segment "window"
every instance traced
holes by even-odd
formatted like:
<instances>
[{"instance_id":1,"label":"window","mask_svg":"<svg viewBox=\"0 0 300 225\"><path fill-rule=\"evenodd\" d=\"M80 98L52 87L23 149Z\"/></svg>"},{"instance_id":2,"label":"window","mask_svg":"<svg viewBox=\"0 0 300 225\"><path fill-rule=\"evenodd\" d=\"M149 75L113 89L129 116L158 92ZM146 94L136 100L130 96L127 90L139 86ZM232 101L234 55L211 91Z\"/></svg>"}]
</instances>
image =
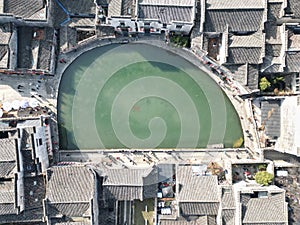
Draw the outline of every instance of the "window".
<instances>
[{"instance_id":1,"label":"window","mask_svg":"<svg viewBox=\"0 0 300 225\"><path fill-rule=\"evenodd\" d=\"M180 29L184 26L181 25L176 25L176 29Z\"/></svg>"},{"instance_id":2,"label":"window","mask_svg":"<svg viewBox=\"0 0 300 225\"><path fill-rule=\"evenodd\" d=\"M37 145L42 145L43 143L42 144L42 139L41 137L38 141L39 144Z\"/></svg>"}]
</instances>

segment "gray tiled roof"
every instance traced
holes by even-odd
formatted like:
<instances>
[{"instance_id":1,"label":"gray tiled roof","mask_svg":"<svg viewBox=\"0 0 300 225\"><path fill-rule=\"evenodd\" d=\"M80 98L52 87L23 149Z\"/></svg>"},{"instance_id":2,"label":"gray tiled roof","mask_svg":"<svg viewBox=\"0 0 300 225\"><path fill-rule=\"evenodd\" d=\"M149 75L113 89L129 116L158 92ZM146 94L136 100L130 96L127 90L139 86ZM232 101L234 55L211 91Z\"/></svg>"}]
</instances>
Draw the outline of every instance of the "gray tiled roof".
<instances>
[{"instance_id":1,"label":"gray tiled roof","mask_svg":"<svg viewBox=\"0 0 300 225\"><path fill-rule=\"evenodd\" d=\"M222 217L223 225L235 225L235 209L223 209L222 212Z\"/></svg>"},{"instance_id":2,"label":"gray tiled roof","mask_svg":"<svg viewBox=\"0 0 300 225\"><path fill-rule=\"evenodd\" d=\"M189 216L196 215L216 215L218 214L219 206L220 204L217 202L213 203L193 202L179 202L180 212L181 210L182 215L191 215Z\"/></svg>"},{"instance_id":3,"label":"gray tiled roof","mask_svg":"<svg viewBox=\"0 0 300 225\"><path fill-rule=\"evenodd\" d=\"M208 0L206 1L207 5L207 8L210 9L251 9L264 8L264 1L260 0L232 0L228 1L216 0Z\"/></svg>"},{"instance_id":4,"label":"gray tiled roof","mask_svg":"<svg viewBox=\"0 0 300 225\"><path fill-rule=\"evenodd\" d=\"M247 66L248 71L247 76L247 87L251 89L252 90L257 89L258 87L259 71L259 67L258 65L248 64L247 63L248 68Z\"/></svg>"},{"instance_id":5,"label":"gray tiled roof","mask_svg":"<svg viewBox=\"0 0 300 225\"><path fill-rule=\"evenodd\" d=\"M280 16L280 11L282 7L282 2L269 2L268 5L268 16L267 14L268 20L277 20Z\"/></svg>"},{"instance_id":6,"label":"gray tiled roof","mask_svg":"<svg viewBox=\"0 0 300 225\"><path fill-rule=\"evenodd\" d=\"M32 66L32 61L33 59L31 49L31 45L33 30L33 28L29 26L21 26L19 27L18 28L18 49L17 58L18 56L17 63L17 67L20 68L31 68Z\"/></svg>"},{"instance_id":7,"label":"gray tiled roof","mask_svg":"<svg viewBox=\"0 0 300 225\"><path fill-rule=\"evenodd\" d=\"M229 209L235 208L235 203L232 187L225 187L223 188L222 189L222 195L221 197L222 209L224 209L231 208Z\"/></svg>"},{"instance_id":8,"label":"gray tiled roof","mask_svg":"<svg viewBox=\"0 0 300 225\"><path fill-rule=\"evenodd\" d=\"M263 69L263 73L276 73L281 72L281 71L280 67L281 69L281 64L274 64L270 66L268 66L264 71Z\"/></svg>"},{"instance_id":9,"label":"gray tiled roof","mask_svg":"<svg viewBox=\"0 0 300 225\"><path fill-rule=\"evenodd\" d=\"M94 27L95 25L94 18L72 18L71 23L68 25L71 27Z\"/></svg>"},{"instance_id":10,"label":"gray tiled roof","mask_svg":"<svg viewBox=\"0 0 300 225\"><path fill-rule=\"evenodd\" d=\"M120 0L112 0L109 2L108 9L108 17L115 16L120 16L122 12L122 6L121 2L123 1Z\"/></svg>"},{"instance_id":11,"label":"gray tiled roof","mask_svg":"<svg viewBox=\"0 0 300 225\"><path fill-rule=\"evenodd\" d=\"M262 24L263 18L263 9L226 9L224 10L206 10L205 21L204 28L205 32L225 32L227 24L229 27L229 31L236 32L255 32L259 30Z\"/></svg>"},{"instance_id":12,"label":"gray tiled roof","mask_svg":"<svg viewBox=\"0 0 300 225\"><path fill-rule=\"evenodd\" d=\"M153 170L152 166L147 168L137 169L112 169L106 168L104 171L105 176L106 174L106 178L103 184L104 185L114 185L135 186L143 186L144 184L143 178L147 177Z\"/></svg>"},{"instance_id":13,"label":"gray tiled roof","mask_svg":"<svg viewBox=\"0 0 300 225\"><path fill-rule=\"evenodd\" d=\"M90 208L90 204L88 203L58 203L56 204L48 204L47 213L50 217L58 215L64 215L68 217L82 217L85 215L91 215Z\"/></svg>"},{"instance_id":14,"label":"gray tiled roof","mask_svg":"<svg viewBox=\"0 0 300 225\"><path fill-rule=\"evenodd\" d=\"M274 57L279 57L281 53L281 51L282 45L280 44L266 44L266 55Z\"/></svg>"},{"instance_id":15,"label":"gray tiled roof","mask_svg":"<svg viewBox=\"0 0 300 225\"><path fill-rule=\"evenodd\" d=\"M0 162L15 161L16 159L16 148L17 144L15 139L0 139Z\"/></svg>"},{"instance_id":16,"label":"gray tiled roof","mask_svg":"<svg viewBox=\"0 0 300 225\"><path fill-rule=\"evenodd\" d=\"M205 225L217 225L216 220L216 218L212 216L200 216L198 220L197 219L198 224Z\"/></svg>"},{"instance_id":17,"label":"gray tiled roof","mask_svg":"<svg viewBox=\"0 0 300 225\"><path fill-rule=\"evenodd\" d=\"M45 28L43 29L44 33L44 37L43 39L39 41L39 50L38 54L39 56L37 64L37 67L38 69L49 70L51 59L51 53L52 47L53 45L51 41L53 40L54 33L54 29L52 28Z\"/></svg>"},{"instance_id":18,"label":"gray tiled roof","mask_svg":"<svg viewBox=\"0 0 300 225\"><path fill-rule=\"evenodd\" d=\"M286 68L287 72L299 72L300 70L300 50L298 53L298 51L296 52L287 52L286 57Z\"/></svg>"},{"instance_id":19,"label":"gray tiled roof","mask_svg":"<svg viewBox=\"0 0 300 225\"><path fill-rule=\"evenodd\" d=\"M60 0L60 1L64 7L69 13L76 14L76 13L81 14L95 14L95 7L96 7L93 0L78 0L74 1L66 0Z\"/></svg>"},{"instance_id":20,"label":"gray tiled roof","mask_svg":"<svg viewBox=\"0 0 300 225\"><path fill-rule=\"evenodd\" d=\"M0 215L0 223L3 224L10 223L8 224L18 223L18 225L21 221L24 224L35 224L32 222L42 222L43 218L43 208L39 207L41 208L37 208L24 211L18 214L8 215Z\"/></svg>"},{"instance_id":21,"label":"gray tiled roof","mask_svg":"<svg viewBox=\"0 0 300 225\"><path fill-rule=\"evenodd\" d=\"M148 198L156 196L157 188L157 171L156 167L148 167L148 168L124 170L125 169L114 169L102 168L105 179L103 183L104 192L107 198L114 198L120 200L128 200L141 199Z\"/></svg>"},{"instance_id":22,"label":"gray tiled roof","mask_svg":"<svg viewBox=\"0 0 300 225\"><path fill-rule=\"evenodd\" d=\"M263 36L262 32L256 32L250 35L230 35L229 43L229 47L261 47L264 45Z\"/></svg>"},{"instance_id":23,"label":"gray tiled roof","mask_svg":"<svg viewBox=\"0 0 300 225\"><path fill-rule=\"evenodd\" d=\"M54 222L50 224L53 225L91 225L91 223L89 222L78 222L70 221L72 222L68 221L70 222Z\"/></svg>"},{"instance_id":24,"label":"gray tiled roof","mask_svg":"<svg viewBox=\"0 0 300 225\"><path fill-rule=\"evenodd\" d=\"M52 12L48 12L51 14L51 18L53 23L53 26L56 28L60 26L60 24L68 18L68 16L62 9L58 4L56 1L52 1L51 4L52 4L51 11Z\"/></svg>"},{"instance_id":25,"label":"gray tiled roof","mask_svg":"<svg viewBox=\"0 0 300 225\"><path fill-rule=\"evenodd\" d=\"M16 168L16 163L14 162L0 162L0 175L1 179L3 177L13 177L14 175L14 168Z\"/></svg>"},{"instance_id":26,"label":"gray tiled roof","mask_svg":"<svg viewBox=\"0 0 300 225\"><path fill-rule=\"evenodd\" d=\"M251 47L234 47L228 49L228 58L227 63L240 64L250 63L253 64L257 64L260 62L261 58L261 56L262 48L258 47L257 48Z\"/></svg>"},{"instance_id":27,"label":"gray tiled roof","mask_svg":"<svg viewBox=\"0 0 300 225\"><path fill-rule=\"evenodd\" d=\"M191 7L171 6L165 7L166 6L154 5L140 5L139 8L139 18L146 19L155 19L159 20L163 23L169 24L173 21L188 22L193 22L193 8Z\"/></svg>"},{"instance_id":28,"label":"gray tiled roof","mask_svg":"<svg viewBox=\"0 0 300 225\"><path fill-rule=\"evenodd\" d=\"M105 186L104 185L103 190L106 199L107 198L111 199L113 198L121 201L124 200L128 200L143 199L143 187L141 186L132 186L134 187L126 186Z\"/></svg>"},{"instance_id":29,"label":"gray tiled roof","mask_svg":"<svg viewBox=\"0 0 300 225\"><path fill-rule=\"evenodd\" d=\"M280 136L280 123L281 121L280 116L281 114L280 109L281 101L279 100L266 100L261 102L262 120L265 126L265 132L267 136L273 139Z\"/></svg>"},{"instance_id":30,"label":"gray tiled roof","mask_svg":"<svg viewBox=\"0 0 300 225\"><path fill-rule=\"evenodd\" d=\"M246 81L247 77L246 75L247 73L247 68L248 70L247 64L237 65L239 64L226 64L225 67L229 69L233 75L234 79L242 84L246 84L247 80Z\"/></svg>"},{"instance_id":31,"label":"gray tiled roof","mask_svg":"<svg viewBox=\"0 0 300 225\"><path fill-rule=\"evenodd\" d=\"M0 215L16 214L17 213L17 209L15 207L14 203L1 203L0 206Z\"/></svg>"},{"instance_id":32,"label":"gray tiled roof","mask_svg":"<svg viewBox=\"0 0 300 225\"><path fill-rule=\"evenodd\" d=\"M300 1L298 0L288 0L288 6L290 10L294 15L294 17L299 18L300 18Z\"/></svg>"},{"instance_id":33,"label":"gray tiled roof","mask_svg":"<svg viewBox=\"0 0 300 225\"><path fill-rule=\"evenodd\" d=\"M181 202L219 202L218 189L217 191L218 185L217 176L199 176L193 175L191 166L183 166L179 165L177 169L177 175L176 173L177 181L179 185L179 191L177 199Z\"/></svg>"},{"instance_id":34,"label":"gray tiled roof","mask_svg":"<svg viewBox=\"0 0 300 225\"><path fill-rule=\"evenodd\" d=\"M2 60L4 56L8 53L8 46L6 45L0 45L0 62Z\"/></svg>"},{"instance_id":35,"label":"gray tiled roof","mask_svg":"<svg viewBox=\"0 0 300 225\"><path fill-rule=\"evenodd\" d=\"M13 214L17 213L17 209L15 207L15 189L14 182L12 181L7 181L3 182L0 182L0 215Z\"/></svg>"},{"instance_id":36,"label":"gray tiled roof","mask_svg":"<svg viewBox=\"0 0 300 225\"><path fill-rule=\"evenodd\" d=\"M160 225L197 225L200 224L196 221L188 221L184 219L181 219L177 220L160 220Z\"/></svg>"},{"instance_id":37,"label":"gray tiled roof","mask_svg":"<svg viewBox=\"0 0 300 225\"><path fill-rule=\"evenodd\" d=\"M170 164L159 164L157 165L158 169L158 182L162 182L166 180L172 179L175 174L175 170L174 166L176 165Z\"/></svg>"},{"instance_id":38,"label":"gray tiled roof","mask_svg":"<svg viewBox=\"0 0 300 225\"><path fill-rule=\"evenodd\" d=\"M135 9L136 5L134 0L122 0L121 15L129 15L134 16L135 12ZM130 13L132 14L129 14L128 10L130 7L131 11Z\"/></svg>"},{"instance_id":39,"label":"gray tiled roof","mask_svg":"<svg viewBox=\"0 0 300 225\"><path fill-rule=\"evenodd\" d=\"M51 203L89 202L93 196L94 190L94 178L92 173L87 167L81 166L66 166L64 167L53 167L48 170L48 180L46 196Z\"/></svg>"},{"instance_id":40,"label":"gray tiled roof","mask_svg":"<svg viewBox=\"0 0 300 225\"><path fill-rule=\"evenodd\" d=\"M9 42L11 35L11 33L9 32L3 31L5 30L0 29L0 44L5 45L7 45Z\"/></svg>"},{"instance_id":41,"label":"gray tiled roof","mask_svg":"<svg viewBox=\"0 0 300 225\"><path fill-rule=\"evenodd\" d=\"M7 13L11 13L15 15L15 16L19 16L25 18L29 18L41 10L45 7L44 1L42 0L4 0L4 12Z\"/></svg>"},{"instance_id":42,"label":"gray tiled roof","mask_svg":"<svg viewBox=\"0 0 300 225\"><path fill-rule=\"evenodd\" d=\"M195 4L195 0L140 0L139 3L140 4L157 5L176 6L193 6Z\"/></svg>"},{"instance_id":43,"label":"gray tiled roof","mask_svg":"<svg viewBox=\"0 0 300 225\"><path fill-rule=\"evenodd\" d=\"M14 203L15 201L15 189L14 182L12 181L3 181L5 182L0 182L0 204L7 203Z\"/></svg>"},{"instance_id":44,"label":"gray tiled roof","mask_svg":"<svg viewBox=\"0 0 300 225\"><path fill-rule=\"evenodd\" d=\"M186 219L182 217L178 218L175 220L160 220L160 225L216 225L216 221L214 217L208 216L200 216L197 220L187 221Z\"/></svg>"},{"instance_id":45,"label":"gray tiled roof","mask_svg":"<svg viewBox=\"0 0 300 225\"><path fill-rule=\"evenodd\" d=\"M285 202L285 196L284 192L280 193L272 194L272 195L265 198L251 198L247 205L242 209L246 210L244 211L243 224L256 224L265 223L269 224L274 223L282 223L287 222L287 206Z\"/></svg>"},{"instance_id":46,"label":"gray tiled roof","mask_svg":"<svg viewBox=\"0 0 300 225\"><path fill-rule=\"evenodd\" d=\"M281 36L281 30L280 32L281 27L279 26L277 26L276 21L274 21L268 20L270 21L265 22L265 36L267 43L274 44L280 44L282 43Z\"/></svg>"}]
</instances>

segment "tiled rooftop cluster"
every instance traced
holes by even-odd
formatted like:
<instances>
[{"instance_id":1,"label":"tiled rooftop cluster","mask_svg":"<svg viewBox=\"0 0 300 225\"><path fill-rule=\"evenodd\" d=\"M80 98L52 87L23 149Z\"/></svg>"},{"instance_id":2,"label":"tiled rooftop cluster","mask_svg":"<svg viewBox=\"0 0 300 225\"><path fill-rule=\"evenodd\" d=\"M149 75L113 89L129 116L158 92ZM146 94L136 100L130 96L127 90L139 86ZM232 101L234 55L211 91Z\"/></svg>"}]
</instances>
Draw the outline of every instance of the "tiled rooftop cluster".
<instances>
[{"instance_id":1,"label":"tiled rooftop cluster","mask_svg":"<svg viewBox=\"0 0 300 225\"><path fill-rule=\"evenodd\" d=\"M200 16L200 29L198 33L202 40L200 44L196 44L210 56L231 70L235 77L242 85L246 86L251 90L257 90L260 77L267 76L293 76L292 80L296 80L300 70L297 57L299 49L298 34L299 27L296 20L292 20L298 18L297 7L298 1L291 0L284 1L266 1L262 0L254 1L250 0L232 1L207 0L201 5L202 11L206 14ZM299 91L299 81L292 81L287 86L294 91ZM212 47L211 42L215 43Z\"/></svg>"},{"instance_id":2,"label":"tiled rooftop cluster","mask_svg":"<svg viewBox=\"0 0 300 225\"><path fill-rule=\"evenodd\" d=\"M239 187L218 185L217 176L209 175L197 174L193 172L193 168L198 166L184 165L177 165L175 170L176 176L176 194L173 200L176 204L174 212L176 214L171 218L166 215L159 215L158 223L161 225L166 224L182 225L207 224L223 224L234 225L236 221L240 221L240 224L248 224L248 221L253 221L254 224L264 223L268 225L275 224L287 224L287 219L286 204L284 198L284 191L271 185L267 188L262 188L258 186L250 187ZM170 168L162 166L136 169L121 169L107 168L103 165L94 167L96 172L99 185L98 189L99 203L99 219L99 224L113 224L114 218L111 214L107 214L103 218L103 214L111 207L110 213L116 213L120 209L122 202L140 200L142 191L150 184L157 187L151 189L152 195L144 196L143 200L156 198L158 181L160 177L174 177L166 171ZM48 205L58 205L50 202L52 192L55 190L62 196L66 189L72 192L77 189L77 194L67 198L60 196L59 201L66 202L70 199L77 200L77 211L84 213L82 200L82 196L86 194L85 200L91 198L93 191L91 181L85 180L78 180L83 171L87 172L86 168L74 166L52 168L47 172L53 175L48 175L49 182L48 199ZM257 203L261 208L265 208L274 203L278 215L264 214L256 218ZM65 171L71 172L72 182L63 182L60 180L66 177ZM60 211L65 215L72 215L71 211L67 211L61 206L58 211L50 212L59 214ZM90 187L86 187L87 193L81 190L85 188L77 188L73 182L77 182L77 187L89 183ZM260 192L263 194L268 193L268 197L259 198L254 194ZM93 180L91 174L85 176ZM217 220L219 213L221 222ZM241 199L242 204L239 208L240 200ZM78 202L78 194L81 196ZM118 204L116 207L116 200Z\"/></svg>"},{"instance_id":3,"label":"tiled rooftop cluster","mask_svg":"<svg viewBox=\"0 0 300 225\"><path fill-rule=\"evenodd\" d=\"M162 164L133 168L115 168L105 164L84 165L80 164L58 165L51 167L41 173L40 159L35 157L36 153L36 128L27 128L15 128L20 140L14 139L15 135L10 134L8 138L0 139L1 160L0 165L4 162L11 162L15 167L14 172L7 171L5 181L1 181L0 216L1 223L23 221L44 223L49 225L56 224L92 224L107 225L122 221L123 208L127 205L155 199L166 185L172 184L174 193L167 198L158 197L158 201L171 201L171 214L164 215L160 213L157 216L157 223L161 225L167 224L186 225L207 224L211 225L220 224L226 225L245 224L262 224L269 225L274 224L287 225L287 206L285 202L285 191L273 186L262 187L258 185L238 183L233 185L220 183L218 176L207 172L208 165ZM22 171L23 176L19 177L16 172L17 169ZM19 184L24 191L16 189ZM275 214L266 209L274 209ZM16 207L16 197L18 202L20 206ZM18 165L18 160L22 161Z\"/></svg>"},{"instance_id":4,"label":"tiled rooftop cluster","mask_svg":"<svg viewBox=\"0 0 300 225\"><path fill-rule=\"evenodd\" d=\"M36 149L36 127L19 127L13 128L9 127L7 128L1 128L2 132L7 133L0 140L0 172L0 193L1 197L0 204L0 224L24 222L25 223L37 222L42 223L44 214L43 209L43 201L45 198L45 180L41 164L45 165L46 162L42 162L41 156L45 161L41 148ZM44 154L47 154L47 150L44 148Z\"/></svg>"}]
</instances>

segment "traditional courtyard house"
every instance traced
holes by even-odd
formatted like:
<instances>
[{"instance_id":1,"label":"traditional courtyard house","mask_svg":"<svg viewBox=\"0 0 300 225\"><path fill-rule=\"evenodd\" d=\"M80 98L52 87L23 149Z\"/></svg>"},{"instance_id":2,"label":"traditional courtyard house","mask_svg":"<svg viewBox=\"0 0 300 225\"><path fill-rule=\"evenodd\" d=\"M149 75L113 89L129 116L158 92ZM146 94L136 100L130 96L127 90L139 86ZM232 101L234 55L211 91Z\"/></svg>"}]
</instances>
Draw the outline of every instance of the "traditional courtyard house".
<instances>
[{"instance_id":1,"label":"traditional courtyard house","mask_svg":"<svg viewBox=\"0 0 300 225\"><path fill-rule=\"evenodd\" d=\"M186 0L182 1L176 0L138 0L137 3L138 25L138 31L141 33L159 33L162 31L174 32L180 34L189 34L194 24L195 16L195 6L196 2L193 0Z\"/></svg>"},{"instance_id":2,"label":"traditional courtyard house","mask_svg":"<svg viewBox=\"0 0 300 225\"><path fill-rule=\"evenodd\" d=\"M100 16L103 16L106 20L106 24L110 26L114 27L115 31L116 32L122 35L128 36L130 34L136 33L136 5L134 1L132 0L111 0L113 1L109 1L108 5L106 6L102 4L102 6L100 5L102 11L100 12Z\"/></svg>"},{"instance_id":3,"label":"traditional courtyard house","mask_svg":"<svg viewBox=\"0 0 300 225\"><path fill-rule=\"evenodd\" d=\"M218 181L217 176L213 175L209 176L205 176L204 174L198 174L193 172L193 167L189 166L179 165L177 169L176 176L176 185L177 195L176 199L178 203L179 210L178 211L178 217L199 216L208 216L213 217L215 221L218 214L220 204L220 194L218 188Z\"/></svg>"},{"instance_id":4,"label":"traditional courtyard house","mask_svg":"<svg viewBox=\"0 0 300 225\"><path fill-rule=\"evenodd\" d=\"M259 224L274 225L272 224L284 225L288 225L288 213L287 202L285 202L285 190L281 189L276 186L272 185L266 187L254 186L248 186L244 185L246 186L234 187L236 199L235 203L237 208L236 213L236 218L234 224L238 225Z\"/></svg>"},{"instance_id":5,"label":"traditional courtyard house","mask_svg":"<svg viewBox=\"0 0 300 225\"><path fill-rule=\"evenodd\" d=\"M141 168L133 168L129 169L125 168L115 168L102 165L96 167L95 170L98 176L100 185L99 194L99 201L100 209L99 213L100 217L99 221L101 225L110 224L124 224L125 222L129 224L139 223L135 221L136 217L134 215L142 213L141 211L153 210L158 187L157 180L157 168L152 166ZM150 213L148 219L152 221L155 219L155 214Z\"/></svg>"},{"instance_id":6,"label":"traditional courtyard house","mask_svg":"<svg viewBox=\"0 0 300 225\"><path fill-rule=\"evenodd\" d=\"M103 171L103 193L105 199L114 199L118 201L129 201L138 200L142 201L149 198L155 198L157 191L157 175L156 168L148 167L150 168L132 169L113 169L115 168L110 169L108 168Z\"/></svg>"},{"instance_id":7,"label":"traditional courtyard house","mask_svg":"<svg viewBox=\"0 0 300 225\"><path fill-rule=\"evenodd\" d=\"M78 166L75 165L71 166L60 166L52 167L47 170L47 185L46 194L44 202L46 219L48 224L55 224L59 222L70 222L74 221L81 222L85 224L98 224L98 210L96 184L96 175L92 170L84 166Z\"/></svg>"}]
</instances>

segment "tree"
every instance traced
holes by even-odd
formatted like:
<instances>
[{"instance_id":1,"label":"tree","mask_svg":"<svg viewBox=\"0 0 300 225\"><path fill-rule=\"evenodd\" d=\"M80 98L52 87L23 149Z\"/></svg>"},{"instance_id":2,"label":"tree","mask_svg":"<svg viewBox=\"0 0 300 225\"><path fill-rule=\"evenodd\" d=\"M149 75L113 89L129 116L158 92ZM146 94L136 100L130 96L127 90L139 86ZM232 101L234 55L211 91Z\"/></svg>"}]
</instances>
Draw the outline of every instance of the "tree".
<instances>
[{"instance_id":1,"label":"tree","mask_svg":"<svg viewBox=\"0 0 300 225\"><path fill-rule=\"evenodd\" d=\"M259 84L260 88L261 91L265 91L267 89L271 86L271 84L266 77L265 77L261 78L261 79Z\"/></svg>"},{"instance_id":2,"label":"tree","mask_svg":"<svg viewBox=\"0 0 300 225\"><path fill-rule=\"evenodd\" d=\"M243 145L244 139L243 141L243 137L240 137L240 138L236 140L233 144L233 148L239 148Z\"/></svg>"},{"instance_id":3,"label":"tree","mask_svg":"<svg viewBox=\"0 0 300 225\"><path fill-rule=\"evenodd\" d=\"M270 173L269 173L266 171L258 171L255 176L255 181L259 184L263 184L261 185L267 186L272 183L274 176Z\"/></svg>"}]
</instances>

